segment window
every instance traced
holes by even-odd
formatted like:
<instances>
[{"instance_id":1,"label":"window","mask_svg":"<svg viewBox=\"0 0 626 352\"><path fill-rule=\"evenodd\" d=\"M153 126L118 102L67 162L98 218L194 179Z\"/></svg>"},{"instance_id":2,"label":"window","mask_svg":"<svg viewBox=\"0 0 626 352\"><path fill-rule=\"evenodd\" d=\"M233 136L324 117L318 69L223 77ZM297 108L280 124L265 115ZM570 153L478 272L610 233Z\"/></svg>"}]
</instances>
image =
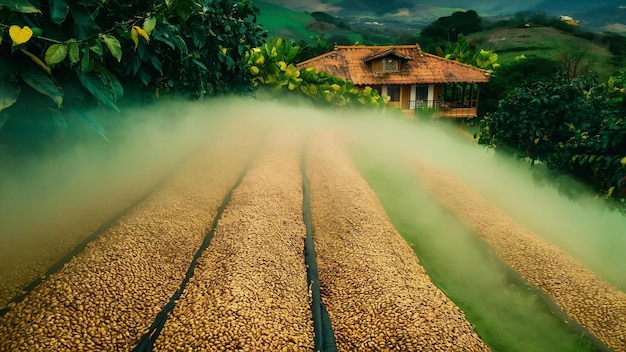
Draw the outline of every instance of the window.
<instances>
[{"instance_id":1,"label":"window","mask_svg":"<svg viewBox=\"0 0 626 352\"><path fill-rule=\"evenodd\" d=\"M400 100L400 86L396 85L394 86L388 86L387 89L387 94L390 98L390 101L393 102L399 102Z\"/></svg>"},{"instance_id":2,"label":"window","mask_svg":"<svg viewBox=\"0 0 626 352\"><path fill-rule=\"evenodd\" d=\"M428 100L428 85L417 85L416 88L416 100Z\"/></svg>"},{"instance_id":3,"label":"window","mask_svg":"<svg viewBox=\"0 0 626 352\"><path fill-rule=\"evenodd\" d=\"M399 69L399 61L396 59L390 58L386 58L382 60L382 70L385 71L398 71Z\"/></svg>"}]
</instances>

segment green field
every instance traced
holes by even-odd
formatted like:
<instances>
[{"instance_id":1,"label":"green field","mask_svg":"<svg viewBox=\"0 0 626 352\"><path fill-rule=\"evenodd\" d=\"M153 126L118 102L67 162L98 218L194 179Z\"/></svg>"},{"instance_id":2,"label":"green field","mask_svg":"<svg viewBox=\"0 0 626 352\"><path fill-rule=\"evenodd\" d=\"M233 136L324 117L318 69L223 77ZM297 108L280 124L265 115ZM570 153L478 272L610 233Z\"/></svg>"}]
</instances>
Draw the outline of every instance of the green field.
<instances>
[{"instance_id":1,"label":"green field","mask_svg":"<svg viewBox=\"0 0 626 352\"><path fill-rule=\"evenodd\" d=\"M307 31L305 27L309 24L315 22L315 19L305 12L300 12L292 10L273 4L258 1L255 5L260 9L260 14L257 21L268 31L270 37L280 37L295 40L309 39L311 36L315 36L315 33Z\"/></svg>"},{"instance_id":2,"label":"green field","mask_svg":"<svg viewBox=\"0 0 626 352\"><path fill-rule=\"evenodd\" d=\"M546 58L557 59L560 53L571 51L577 52L586 51L586 58L592 62L591 69L606 77L618 69L609 63L612 55L605 46L550 27L532 27L530 28L501 28L472 34L467 36L469 41L484 49L495 51L499 56L499 62L503 64L511 62L518 56L523 55L527 57L537 56Z\"/></svg>"}]
</instances>

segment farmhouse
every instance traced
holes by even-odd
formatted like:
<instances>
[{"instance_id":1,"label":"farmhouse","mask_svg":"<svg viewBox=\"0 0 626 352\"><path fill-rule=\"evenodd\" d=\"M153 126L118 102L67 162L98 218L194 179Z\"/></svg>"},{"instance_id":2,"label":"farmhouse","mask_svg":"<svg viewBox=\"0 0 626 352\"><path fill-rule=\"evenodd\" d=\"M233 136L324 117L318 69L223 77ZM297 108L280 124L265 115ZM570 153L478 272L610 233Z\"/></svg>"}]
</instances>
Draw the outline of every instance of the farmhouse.
<instances>
[{"instance_id":1,"label":"farmhouse","mask_svg":"<svg viewBox=\"0 0 626 352\"><path fill-rule=\"evenodd\" d=\"M488 82L490 72L423 52L418 44L414 45L388 46L335 46L333 51L297 64L299 69L311 67L353 82L357 86L362 88L369 86L390 97L389 105L405 110L424 109L435 109L438 117L472 118L477 116L477 110L480 84Z\"/></svg>"}]
</instances>

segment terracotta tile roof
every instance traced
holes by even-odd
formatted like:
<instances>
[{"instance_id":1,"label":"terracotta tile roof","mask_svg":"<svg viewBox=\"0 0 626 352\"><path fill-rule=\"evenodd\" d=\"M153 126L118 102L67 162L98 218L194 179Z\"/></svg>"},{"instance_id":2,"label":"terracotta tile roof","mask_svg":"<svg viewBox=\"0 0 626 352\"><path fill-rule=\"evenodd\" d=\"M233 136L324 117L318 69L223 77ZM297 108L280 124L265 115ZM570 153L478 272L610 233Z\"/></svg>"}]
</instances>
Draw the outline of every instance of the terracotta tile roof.
<instances>
[{"instance_id":1,"label":"terracotta tile roof","mask_svg":"<svg viewBox=\"0 0 626 352\"><path fill-rule=\"evenodd\" d=\"M400 46L336 46L333 51L297 64L298 69L313 67L318 71L323 71L341 78L350 80L357 85L398 84L420 84L465 82L478 83L489 82L489 71L484 70L426 53L422 52L419 45L402 45ZM372 72L369 62L389 55L406 60L406 64L400 72Z\"/></svg>"}]
</instances>

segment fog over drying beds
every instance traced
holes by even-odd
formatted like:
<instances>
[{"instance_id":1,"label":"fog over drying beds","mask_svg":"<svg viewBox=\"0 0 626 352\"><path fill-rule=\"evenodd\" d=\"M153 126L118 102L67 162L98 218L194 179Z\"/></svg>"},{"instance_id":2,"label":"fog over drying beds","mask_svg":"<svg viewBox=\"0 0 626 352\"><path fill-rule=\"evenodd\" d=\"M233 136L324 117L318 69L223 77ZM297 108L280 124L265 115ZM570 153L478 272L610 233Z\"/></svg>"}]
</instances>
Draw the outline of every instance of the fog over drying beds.
<instances>
[{"instance_id":1,"label":"fog over drying beds","mask_svg":"<svg viewBox=\"0 0 626 352\"><path fill-rule=\"evenodd\" d=\"M407 120L394 112L374 113L321 110L275 102L262 102L252 99L216 99L201 103L169 102L146 108L125 111L124 131L112 133L110 143L76 147L45 159L25 160L21 166L4 173L0 183L0 308L15 294L15 283L30 278L17 286L30 282L101 224L154 187L198 147L220 133L222 125L236 123L242 131L252 127L247 119L256 119L268 128L277 124L297 122L310 129L333 128L342 131L355 147L381 154L401 167L416 160L427 161L456 175L522 224L563 249L620 289L626 291L626 261L623 256L626 251L626 216L609 211L601 201L589 196L573 201L562 196L552 187L535 185L527 165L500 157L473 142L465 135L454 129L448 130L444 124L422 123L416 120ZM427 200L423 207L435 206L432 200ZM384 172L395 172L392 167Z\"/></svg>"}]
</instances>

